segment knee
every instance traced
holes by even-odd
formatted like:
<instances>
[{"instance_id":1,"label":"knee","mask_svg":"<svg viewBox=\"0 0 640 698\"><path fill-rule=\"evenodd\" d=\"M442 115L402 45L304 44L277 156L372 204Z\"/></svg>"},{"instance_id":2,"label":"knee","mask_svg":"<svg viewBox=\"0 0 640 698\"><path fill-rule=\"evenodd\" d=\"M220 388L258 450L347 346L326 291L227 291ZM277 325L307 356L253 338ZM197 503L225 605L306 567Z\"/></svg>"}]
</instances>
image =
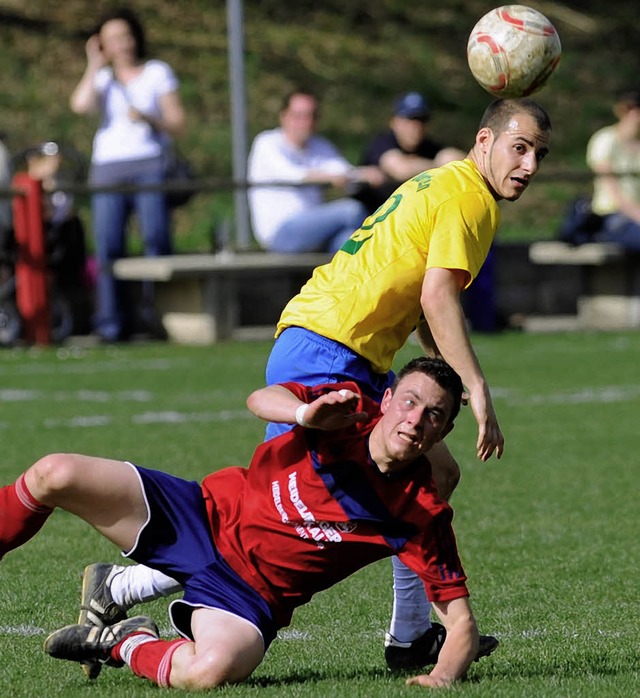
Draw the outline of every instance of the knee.
<instances>
[{"instance_id":1,"label":"knee","mask_svg":"<svg viewBox=\"0 0 640 698\"><path fill-rule=\"evenodd\" d=\"M240 658L220 648L210 650L201 655L192 655L189 662L181 668L173 666L177 671L172 670L171 681L171 687L193 691L201 691L243 681L251 674L261 659L259 658L254 662L250 657L244 656Z\"/></svg>"},{"instance_id":2,"label":"knee","mask_svg":"<svg viewBox=\"0 0 640 698\"><path fill-rule=\"evenodd\" d=\"M48 455L37 461L26 473L26 482L31 493L37 500L50 505L54 504L56 495L66 491L72 486L75 481L77 470L73 455L58 453Z\"/></svg>"}]
</instances>

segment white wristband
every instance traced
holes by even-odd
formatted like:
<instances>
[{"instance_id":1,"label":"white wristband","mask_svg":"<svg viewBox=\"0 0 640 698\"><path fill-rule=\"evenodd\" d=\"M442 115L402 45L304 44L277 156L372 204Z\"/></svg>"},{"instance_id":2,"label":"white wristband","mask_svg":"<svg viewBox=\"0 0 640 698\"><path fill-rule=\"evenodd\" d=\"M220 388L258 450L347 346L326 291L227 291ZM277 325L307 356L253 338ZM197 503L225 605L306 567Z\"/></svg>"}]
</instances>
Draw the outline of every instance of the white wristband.
<instances>
[{"instance_id":1,"label":"white wristband","mask_svg":"<svg viewBox=\"0 0 640 698\"><path fill-rule=\"evenodd\" d=\"M295 415L295 421L301 426L307 428L311 426L305 421L304 416L306 412L309 407L309 404L303 403L296 408Z\"/></svg>"}]
</instances>

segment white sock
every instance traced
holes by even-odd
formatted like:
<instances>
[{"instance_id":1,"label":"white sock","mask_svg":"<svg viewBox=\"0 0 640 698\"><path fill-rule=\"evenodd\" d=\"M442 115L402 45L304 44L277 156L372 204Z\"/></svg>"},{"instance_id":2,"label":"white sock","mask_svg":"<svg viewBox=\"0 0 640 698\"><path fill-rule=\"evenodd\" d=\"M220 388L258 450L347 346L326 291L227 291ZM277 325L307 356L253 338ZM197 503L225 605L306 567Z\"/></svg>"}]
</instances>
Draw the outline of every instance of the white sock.
<instances>
[{"instance_id":1,"label":"white sock","mask_svg":"<svg viewBox=\"0 0 640 698\"><path fill-rule=\"evenodd\" d=\"M110 591L115 602L124 608L128 609L137 604L149 601L181 591L181 585L172 578L162 572L140 564L119 567L118 573L114 575L110 583Z\"/></svg>"},{"instance_id":2,"label":"white sock","mask_svg":"<svg viewBox=\"0 0 640 698\"><path fill-rule=\"evenodd\" d=\"M423 582L418 576L401 562L395 555L392 560L394 583L394 600L392 617L389 631L394 638L401 642L409 642L415 640L427 631L431 626L430 616L431 610L431 605L427 598Z\"/></svg>"},{"instance_id":3,"label":"white sock","mask_svg":"<svg viewBox=\"0 0 640 698\"><path fill-rule=\"evenodd\" d=\"M145 643L156 641L159 639L151 634L141 633L126 638L123 640L119 650L121 659L130 667L131 655L136 648Z\"/></svg>"}]
</instances>

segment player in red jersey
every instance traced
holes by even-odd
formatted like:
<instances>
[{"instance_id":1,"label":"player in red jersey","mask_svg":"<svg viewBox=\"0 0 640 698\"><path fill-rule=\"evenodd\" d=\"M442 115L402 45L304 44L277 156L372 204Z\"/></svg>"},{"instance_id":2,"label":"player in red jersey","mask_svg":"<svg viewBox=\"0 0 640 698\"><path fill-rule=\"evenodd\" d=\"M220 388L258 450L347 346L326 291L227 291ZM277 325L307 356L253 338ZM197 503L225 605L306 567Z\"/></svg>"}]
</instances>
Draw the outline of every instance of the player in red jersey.
<instances>
[{"instance_id":1,"label":"player in red jersey","mask_svg":"<svg viewBox=\"0 0 640 698\"><path fill-rule=\"evenodd\" d=\"M447 686L464 674L478 652L478 634L451 524L452 508L438 495L426 453L451 430L460 405L463 386L458 375L442 360L421 358L407 364L377 406L352 382L312 387L291 383L268 386L252 393L246 402L253 413L268 421L301 425L257 447L249 468L229 467L207 476L201 485L124 462L71 454L53 454L40 459L12 485L0 489L0 556L25 542L38 531L56 506L83 518L133 559L172 576L181 583L185 595L170 606L171 621L182 638L161 641L153 620L139 615L102 628L82 624L67 626L47 637L45 649L52 656L77 661L97 661L116 666L128 664L134 673L165 687L199 690L244 680L256 669L279 628L288 624L294 610L314 595L375 560L396 555L419 575L448 632L434 670L411 681L434 687Z\"/></svg>"}]
</instances>

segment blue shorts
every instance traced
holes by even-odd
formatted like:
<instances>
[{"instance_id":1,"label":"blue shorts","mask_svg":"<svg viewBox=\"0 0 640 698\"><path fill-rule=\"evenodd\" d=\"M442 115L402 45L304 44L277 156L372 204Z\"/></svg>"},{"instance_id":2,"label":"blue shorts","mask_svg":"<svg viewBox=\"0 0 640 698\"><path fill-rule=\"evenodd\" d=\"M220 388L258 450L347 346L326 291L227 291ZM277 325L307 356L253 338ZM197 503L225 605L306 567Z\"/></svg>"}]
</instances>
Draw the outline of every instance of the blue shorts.
<instances>
[{"instance_id":1,"label":"blue shorts","mask_svg":"<svg viewBox=\"0 0 640 698\"><path fill-rule=\"evenodd\" d=\"M355 381L367 396L376 401L381 402L384 392L393 382L395 375L391 370L386 374L380 374L373 371L370 362L344 345L306 329L294 326L286 329L281 333L274 344L267 363L266 372L266 381L267 385L292 381L308 386L346 381ZM266 440L292 429L293 425L269 423L266 430Z\"/></svg>"},{"instance_id":2,"label":"blue shorts","mask_svg":"<svg viewBox=\"0 0 640 698\"><path fill-rule=\"evenodd\" d=\"M266 650L276 635L277 629L273 621L271 610L265 600L226 563L213 541L207 512L200 484L157 471L144 468L131 464L139 475L148 511L148 518L138 535L134 549L124 554L129 558L165 573L180 583L184 590L183 598L171 604L169 611L172 624L182 636L193 639L191 628L191 614L195 608L201 607L218 609L247 620L261 633Z\"/></svg>"}]
</instances>

